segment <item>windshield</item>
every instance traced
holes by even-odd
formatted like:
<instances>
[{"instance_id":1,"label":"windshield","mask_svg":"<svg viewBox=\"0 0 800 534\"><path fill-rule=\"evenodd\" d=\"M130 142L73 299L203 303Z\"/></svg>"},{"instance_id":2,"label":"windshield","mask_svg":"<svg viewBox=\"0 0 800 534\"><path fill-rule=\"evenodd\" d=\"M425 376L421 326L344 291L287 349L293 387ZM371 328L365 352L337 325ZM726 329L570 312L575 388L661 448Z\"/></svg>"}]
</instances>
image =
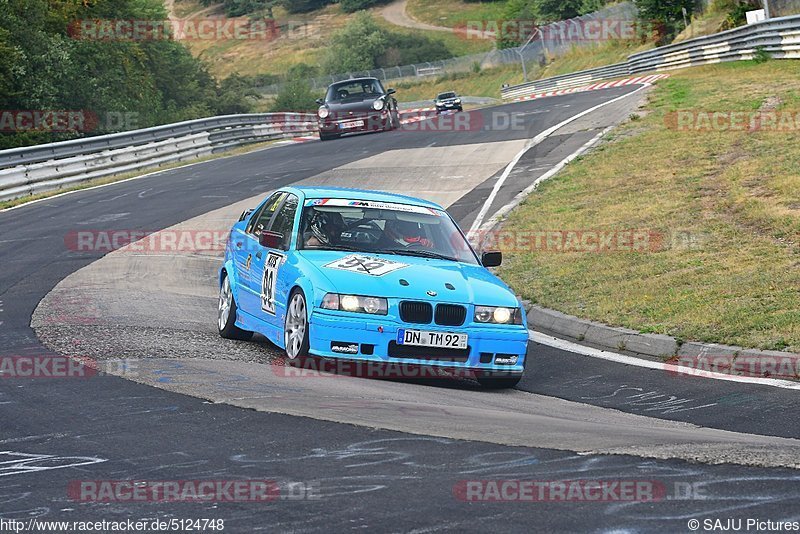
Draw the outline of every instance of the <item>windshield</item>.
<instances>
[{"instance_id":1,"label":"windshield","mask_svg":"<svg viewBox=\"0 0 800 534\"><path fill-rule=\"evenodd\" d=\"M442 259L477 264L477 259L460 230L445 212L422 207L376 202L367 202L338 199L316 199L308 202L304 209L301 221L298 249L313 250L343 250L367 253L382 253Z\"/></svg>"},{"instance_id":2,"label":"windshield","mask_svg":"<svg viewBox=\"0 0 800 534\"><path fill-rule=\"evenodd\" d=\"M448 92L446 93L442 93L438 95L437 99L441 100L446 99L455 98L457 95L453 92Z\"/></svg>"},{"instance_id":3,"label":"windshield","mask_svg":"<svg viewBox=\"0 0 800 534\"><path fill-rule=\"evenodd\" d=\"M342 82L333 85L329 87L325 100L329 102L333 101L356 100L362 100L368 98L375 98L384 94L383 88L377 79L362 80Z\"/></svg>"}]
</instances>

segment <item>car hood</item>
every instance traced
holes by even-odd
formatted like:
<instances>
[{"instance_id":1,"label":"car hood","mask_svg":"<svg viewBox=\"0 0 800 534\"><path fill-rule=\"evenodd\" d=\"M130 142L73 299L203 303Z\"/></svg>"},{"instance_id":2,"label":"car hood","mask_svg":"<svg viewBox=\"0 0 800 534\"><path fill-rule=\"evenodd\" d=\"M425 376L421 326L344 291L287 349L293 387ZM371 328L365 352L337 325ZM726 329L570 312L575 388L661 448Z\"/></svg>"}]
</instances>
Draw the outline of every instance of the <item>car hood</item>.
<instances>
[{"instance_id":1,"label":"car hood","mask_svg":"<svg viewBox=\"0 0 800 534\"><path fill-rule=\"evenodd\" d=\"M305 250L300 252L299 256L320 272L332 284L332 290L340 293L443 302L497 306L517 307L519 303L512 291L498 278L482 266L445 260L422 258L410 256L379 254L357 254L403 264L399 268L380 275L375 275L334 268L329 265L355 254L350 252ZM409 285L400 284L404 279ZM448 289L447 284L451 285L455 289ZM436 293L430 296L429 291Z\"/></svg>"},{"instance_id":2,"label":"car hood","mask_svg":"<svg viewBox=\"0 0 800 534\"><path fill-rule=\"evenodd\" d=\"M352 99L339 102L326 102L325 105L331 112L338 113L357 112L374 111L373 106L374 102L383 97L373 97L375 98L356 99Z\"/></svg>"}]
</instances>

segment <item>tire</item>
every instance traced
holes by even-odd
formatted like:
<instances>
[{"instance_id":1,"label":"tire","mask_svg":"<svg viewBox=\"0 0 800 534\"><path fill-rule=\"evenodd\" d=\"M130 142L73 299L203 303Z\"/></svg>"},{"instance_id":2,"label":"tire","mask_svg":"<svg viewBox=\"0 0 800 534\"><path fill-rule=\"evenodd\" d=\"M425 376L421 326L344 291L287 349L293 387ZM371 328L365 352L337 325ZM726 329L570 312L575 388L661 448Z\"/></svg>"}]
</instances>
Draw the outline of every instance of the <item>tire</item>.
<instances>
[{"instance_id":1,"label":"tire","mask_svg":"<svg viewBox=\"0 0 800 534\"><path fill-rule=\"evenodd\" d=\"M253 336L253 332L248 331L238 328L235 324L238 308L235 301L229 279L226 272L220 288L218 311L218 327L220 336L227 339L246 341L250 340Z\"/></svg>"},{"instance_id":2,"label":"tire","mask_svg":"<svg viewBox=\"0 0 800 534\"><path fill-rule=\"evenodd\" d=\"M320 131L319 136L319 137L321 141L329 141L327 140L337 139L339 136L336 134L324 134Z\"/></svg>"},{"instance_id":3,"label":"tire","mask_svg":"<svg viewBox=\"0 0 800 534\"><path fill-rule=\"evenodd\" d=\"M476 378L479 384L486 389L507 389L515 387L522 379L522 375L508 375L502 376L482 374L478 374Z\"/></svg>"},{"instance_id":4,"label":"tire","mask_svg":"<svg viewBox=\"0 0 800 534\"><path fill-rule=\"evenodd\" d=\"M463 112L463 108L461 107L460 107L456 110L459 112Z\"/></svg>"},{"instance_id":5,"label":"tire","mask_svg":"<svg viewBox=\"0 0 800 534\"><path fill-rule=\"evenodd\" d=\"M286 355L289 360L293 360L307 356L309 349L309 326L306 301L302 290L298 289L294 289L290 295L288 302L287 307L284 325L284 343Z\"/></svg>"}]
</instances>

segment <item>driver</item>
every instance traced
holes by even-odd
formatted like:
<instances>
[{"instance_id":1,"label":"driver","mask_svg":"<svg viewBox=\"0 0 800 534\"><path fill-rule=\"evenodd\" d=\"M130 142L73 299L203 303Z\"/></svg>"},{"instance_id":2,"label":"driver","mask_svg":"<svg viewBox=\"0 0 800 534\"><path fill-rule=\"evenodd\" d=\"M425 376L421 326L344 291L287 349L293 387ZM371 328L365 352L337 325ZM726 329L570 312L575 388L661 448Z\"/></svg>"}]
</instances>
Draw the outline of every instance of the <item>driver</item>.
<instances>
[{"instance_id":1,"label":"driver","mask_svg":"<svg viewBox=\"0 0 800 534\"><path fill-rule=\"evenodd\" d=\"M420 224L414 222L397 220L387 220L384 229L384 234L389 240L407 247L417 244L427 248L433 248L434 244L424 236L424 232Z\"/></svg>"},{"instance_id":2,"label":"driver","mask_svg":"<svg viewBox=\"0 0 800 534\"><path fill-rule=\"evenodd\" d=\"M345 227L341 214L333 212L326 212L314 210L313 214L307 226L307 230L304 234L305 247L323 247L337 244L340 239L341 234Z\"/></svg>"}]
</instances>

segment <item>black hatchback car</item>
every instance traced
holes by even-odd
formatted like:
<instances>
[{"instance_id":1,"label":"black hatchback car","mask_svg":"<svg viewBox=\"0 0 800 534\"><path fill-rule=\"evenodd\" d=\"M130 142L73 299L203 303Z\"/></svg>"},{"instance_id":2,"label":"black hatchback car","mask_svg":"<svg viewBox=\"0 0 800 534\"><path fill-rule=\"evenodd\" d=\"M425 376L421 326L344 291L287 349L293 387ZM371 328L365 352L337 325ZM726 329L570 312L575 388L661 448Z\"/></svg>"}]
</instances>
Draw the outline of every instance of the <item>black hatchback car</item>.
<instances>
[{"instance_id":1,"label":"black hatchback car","mask_svg":"<svg viewBox=\"0 0 800 534\"><path fill-rule=\"evenodd\" d=\"M398 108L394 89L385 89L377 78L359 78L336 82L328 87L325 98L316 101L320 106L317 113L320 139L324 141L345 134L351 133L392 130L400 126Z\"/></svg>"}]
</instances>

